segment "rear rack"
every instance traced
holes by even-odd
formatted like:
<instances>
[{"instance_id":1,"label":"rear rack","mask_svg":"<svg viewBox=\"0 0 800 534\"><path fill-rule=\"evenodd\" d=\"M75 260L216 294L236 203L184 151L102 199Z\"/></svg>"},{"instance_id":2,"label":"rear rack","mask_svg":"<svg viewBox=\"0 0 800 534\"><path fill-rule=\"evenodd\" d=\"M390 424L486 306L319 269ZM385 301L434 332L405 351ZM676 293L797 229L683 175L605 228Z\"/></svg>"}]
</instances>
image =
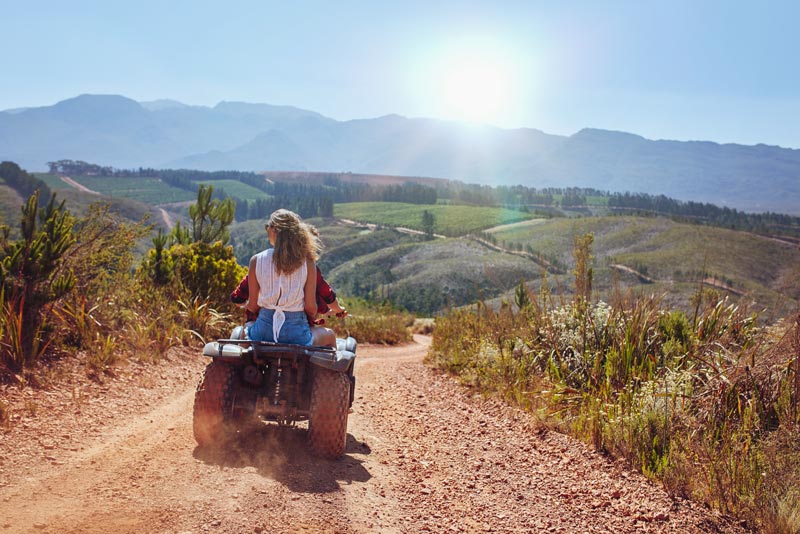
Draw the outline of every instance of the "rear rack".
<instances>
[{"instance_id":1,"label":"rear rack","mask_svg":"<svg viewBox=\"0 0 800 534\"><path fill-rule=\"evenodd\" d=\"M289 355L295 359L302 356L307 356L313 365L339 372L345 372L350 369L355 356L355 340L348 338L351 343L342 342L352 350L345 348L338 350L332 347L324 346L307 346L241 339L221 339L215 342L206 343L203 349L204 356L235 364L244 362L251 358L258 360L260 356L274 358L282 358L281 354Z\"/></svg>"},{"instance_id":2,"label":"rear rack","mask_svg":"<svg viewBox=\"0 0 800 534\"><path fill-rule=\"evenodd\" d=\"M284 344L265 341L257 341L237 339L219 339L217 342L221 348L225 344L242 345L249 345L256 348L256 352L263 353L291 352L298 354L304 354L309 356L316 355L335 355L336 349L332 347L324 346L308 346L289 344Z\"/></svg>"}]
</instances>

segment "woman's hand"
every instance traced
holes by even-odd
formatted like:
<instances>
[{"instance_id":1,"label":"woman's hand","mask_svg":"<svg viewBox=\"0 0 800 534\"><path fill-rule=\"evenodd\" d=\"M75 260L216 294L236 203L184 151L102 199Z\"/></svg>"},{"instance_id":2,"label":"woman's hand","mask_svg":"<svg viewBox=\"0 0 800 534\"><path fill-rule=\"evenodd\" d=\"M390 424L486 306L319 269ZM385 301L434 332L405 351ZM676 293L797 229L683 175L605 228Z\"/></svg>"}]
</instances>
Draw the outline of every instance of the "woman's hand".
<instances>
[{"instance_id":1,"label":"woman's hand","mask_svg":"<svg viewBox=\"0 0 800 534\"><path fill-rule=\"evenodd\" d=\"M329 304L329 314L331 313L336 315L336 317L342 318L347 316L347 312L345 308L344 308L339 304L338 300L333 301L335 302Z\"/></svg>"}]
</instances>

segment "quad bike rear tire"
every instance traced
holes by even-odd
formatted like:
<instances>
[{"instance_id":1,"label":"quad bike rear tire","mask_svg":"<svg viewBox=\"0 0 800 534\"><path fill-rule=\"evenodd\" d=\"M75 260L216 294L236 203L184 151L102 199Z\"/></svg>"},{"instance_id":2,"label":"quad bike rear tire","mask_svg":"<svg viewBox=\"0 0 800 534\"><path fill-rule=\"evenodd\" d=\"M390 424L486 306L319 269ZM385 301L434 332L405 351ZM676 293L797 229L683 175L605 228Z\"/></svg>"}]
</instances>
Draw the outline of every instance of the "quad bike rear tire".
<instances>
[{"instance_id":1,"label":"quad bike rear tire","mask_svg":"<svg viewBox=\"0 0 800 534\"><path fill-rule=\"evenodd\" d=\"M311 448L315 454L328 459L337 459L344 454L346 446L350 391L350 380L348 374L315 367L313 375L309 417L309 439Z\"/></svg>"},{"instance_id":2,"label":"quad bike rear tire","mask_svg":"<svg viewBox=\"0 0 800 534\"><path fill-rule=\"evenodd\" d=\"M203 378L196 390L193 411L193 431L196 442L202 447L207 447L223 443L226 439L228 423L232 422L236 382L236 376L234 367L223 362L212 362L205 369Z\"/></svg>"}]
</instances>

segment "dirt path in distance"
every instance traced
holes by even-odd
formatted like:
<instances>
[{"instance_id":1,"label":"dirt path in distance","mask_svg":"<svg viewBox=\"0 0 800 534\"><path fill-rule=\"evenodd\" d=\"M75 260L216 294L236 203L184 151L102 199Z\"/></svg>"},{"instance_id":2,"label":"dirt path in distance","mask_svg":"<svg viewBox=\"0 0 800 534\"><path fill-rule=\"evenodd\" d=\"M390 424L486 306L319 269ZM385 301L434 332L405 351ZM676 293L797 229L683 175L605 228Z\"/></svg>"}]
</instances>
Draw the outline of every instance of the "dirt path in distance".
<instances>
[{"instance_id":1,"label":"dirt path in distance","mask_svg":"<svg viewBox=\"0 0 800 534\"><path fill-rule=\"evenodd\" d=\"M133 367L104 384L75 382L51 392L0 391L16 417L10 430L0 435L0 533L279 533L558 532L562 533L741 532L735 526L692 503L671 500L660 488L564 435L538 430L525 413L469 393L449 377L432 370L423 363L431 338L415 335L415 343L394 347L363 345L358 348L356 401L350 419L346 456L337 462L317 459L308 452L305 428L262 427L243 437L225 453L199 449L191 437L193 390L206 361L198 355L173 356L156 366Z\"/></svg>"},{"instance_id":2,"label":"dirt path in distance","mask_svg":"<svg viewBox=\"0 0 800 534\"><path fill-rule=\"evenodd\" d=\"M171 230L174 226L174 222L169 214L166 210L162 208L158 208L162 217L162 219L164 223L167 230Z\"/></svg>"},{"instance_id":3,"label":"dirt path in distance","mask_svg":"<svg viewBox=\"0 0 800 534\"><path fill-rule=\"evenodd\" d=\"M90 189L84 186L73 179L72 178L62 174L59 174L60 179L72 187L81 191L87 193L95 195L100 195L100 193L96 191Z\"/></svg>"}]
</instances>

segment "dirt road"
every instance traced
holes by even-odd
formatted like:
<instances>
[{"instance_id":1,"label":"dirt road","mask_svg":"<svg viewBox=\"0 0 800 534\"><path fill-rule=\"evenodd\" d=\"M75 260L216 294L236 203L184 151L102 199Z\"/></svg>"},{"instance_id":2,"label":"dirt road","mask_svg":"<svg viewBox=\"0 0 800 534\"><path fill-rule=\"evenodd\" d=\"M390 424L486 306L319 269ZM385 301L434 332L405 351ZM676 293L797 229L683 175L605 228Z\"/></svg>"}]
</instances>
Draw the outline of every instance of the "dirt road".
<instances>
[{"instance_id":1,"label":"dirt road","mask_svg":"<svg viewBox=\"0 0 800 534\"><path fill-rule=\"evenodd\" d=\"M682 532L740 532L733 525L692 504L670 500L659 487L560 434L536 430L524 413L469 394L449 378L427 368L422 362L430 340L416 335L415 343L399 347L360 346L356 372L358 384L345 458L334 462L316 459L307 451L305 429L262 428L244 438L224 454L196 448L191 429L193 390L205 362L198 356L173 356L158 366L133 366L106 382L70 381L70 386L47 392L2 392L17 416L10 430L0 436L0 532L73 533L191 533L334 532L338 533L497 532Z\"/></svg>"},{"instance_id":2,"label":"dirt road","mask_svg":"<svg viewBox=\"0 0 800 534\"><path fill-rule=\"evenodd\" d=\"M65 175L59 175L59 176L63 182L67 183L70 186L83 192L95 195L101 195L96 191L92 190L79 183L70 177Z\"/></svg>"}]
</instances>

